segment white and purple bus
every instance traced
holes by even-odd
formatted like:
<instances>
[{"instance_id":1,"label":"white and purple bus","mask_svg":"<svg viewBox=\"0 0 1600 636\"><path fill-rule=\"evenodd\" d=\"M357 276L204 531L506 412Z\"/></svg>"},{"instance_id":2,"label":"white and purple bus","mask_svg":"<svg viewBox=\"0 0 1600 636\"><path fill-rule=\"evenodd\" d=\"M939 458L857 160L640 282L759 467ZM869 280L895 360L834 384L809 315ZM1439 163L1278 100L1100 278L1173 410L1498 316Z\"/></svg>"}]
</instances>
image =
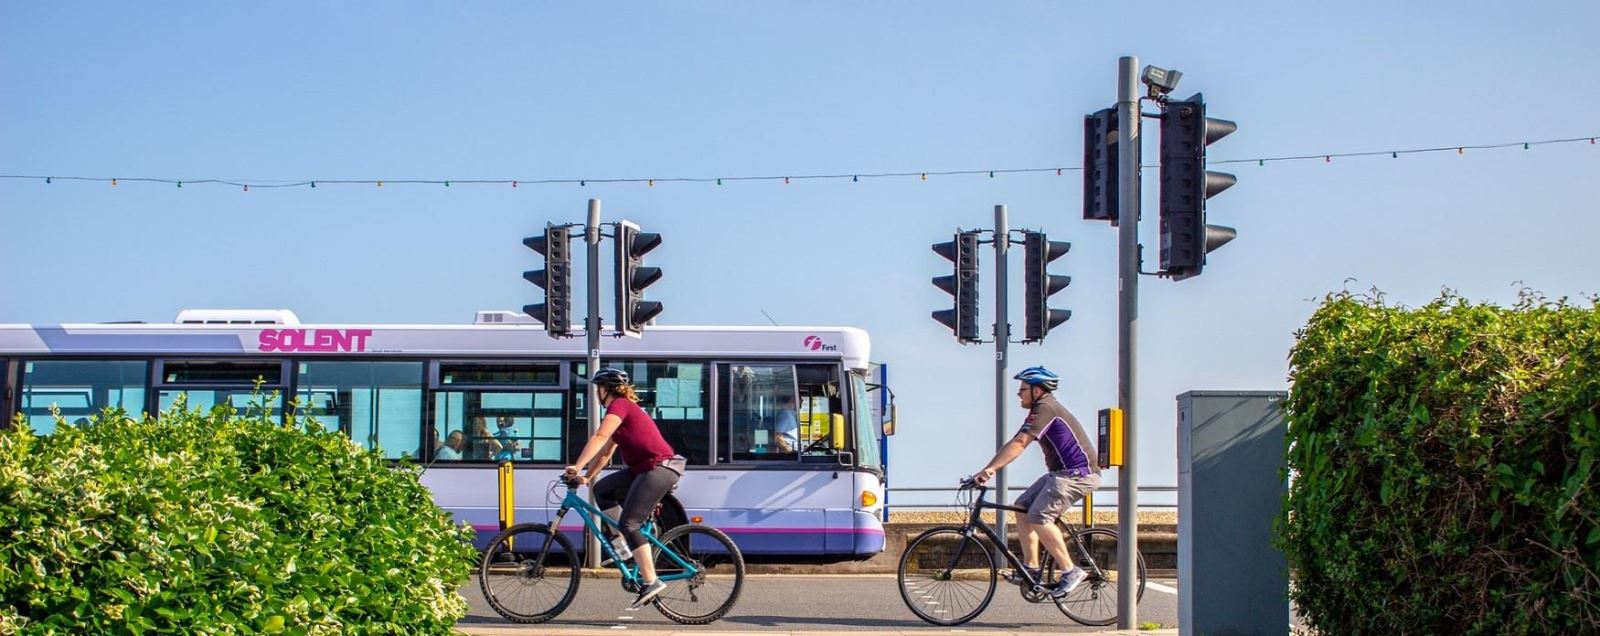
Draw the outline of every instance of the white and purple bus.
<instances>
[{"instance_id":1,"label":"white and purple bus","mask_svg":"<svg viewBox=\"0 0 1600 636\"><path fill-rule=\"evenodd\" d=\"M294 409L393 459L408 457L429 467L422 477L440 506L478 529L483 540L498 527L496 458L509 457L516 467L516 521L546 521L553 512L547 496L556 474L579 453L588 436L585 338L552 339L537 322L518 312L482 311L472 325L303 325L287 310L185 310L173 324L0 325L0 411L8 423L16 412L42 434L54 430L53 406L70 422L80 422L107 407L158 414L183 395L191 409L229 403L243 409L255 394L255 383L281 396L268 404L276 417ZM640 338L604 339L601 363L625 369L634 380L642 405L656 420L669 443L688 460L689 470L662 510L668 526L695 517L728 533L747 555L778 560L834 561L866 558L883 551L884 478L879 439L884 429L866 332L851 328L651 326Z\"/></svg>"}]
</instances>

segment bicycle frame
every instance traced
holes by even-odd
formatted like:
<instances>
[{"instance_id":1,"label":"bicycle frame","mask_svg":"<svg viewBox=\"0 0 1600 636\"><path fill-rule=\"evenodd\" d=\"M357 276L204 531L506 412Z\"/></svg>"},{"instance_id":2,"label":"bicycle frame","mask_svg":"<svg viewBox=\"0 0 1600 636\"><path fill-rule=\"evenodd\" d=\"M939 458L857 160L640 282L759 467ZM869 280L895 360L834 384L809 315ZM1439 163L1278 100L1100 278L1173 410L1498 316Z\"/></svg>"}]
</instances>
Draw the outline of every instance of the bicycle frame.
<instances>
[{"instance_id":1,"label":"bicycle frame","mask_svg":"<svg viewBox=\"0 0 1600 636\"><path fill-rule=\"evenodd\" d=\"M620 523L594 507L577 494L577 487L569 487L560 507L550 524L551 532L541 550L538 563L541 567L562 520L569 510L576 509L589 532L598 537L604 536L601 531L602 524L609 525L614 528L620 528ZM681 573L659 576L660 581L672 581L692 578L700 574L699 570L655 537L653 520L649 520L640 531L657 551L684 569ZM626 560L620 559L609 541L599 541L602 550L621 571L624 581L631 583L641 582L638 566L630 567ZM597 516L603 521L597 524L593 519Z\"/></svg>"},{"instance_id":2,"label":"bicycle frame","mask_svg":"<svg viewBox=\"0 0 1600 636\"><path fill-rule=\"evenodd\" d=\"M980 530L998 549L1013 569L1021 575L1035 592L1042 592L1044 582L1034 577L1018 556L1009 549L1008 542L1001 539L996 531L983 521L981 514L983 510L994 510L999 514L1006 512L1027 513L1026 509L1020 507L984 501L988 487L976 486L977 495L970 509L969 517L963 528L963 543L956 551L951 563L946 569L947 574L956 568L956 562L973 538L973 529ZM1075 546L1083 552L1094 574L1104 576L1098 565L1081 542L1077 530L1068 525L1063 527L1065 531L1064 542L1069 551ZM1060 564L1064 569L1068 564Z\"/></svg>"}]
</instances>

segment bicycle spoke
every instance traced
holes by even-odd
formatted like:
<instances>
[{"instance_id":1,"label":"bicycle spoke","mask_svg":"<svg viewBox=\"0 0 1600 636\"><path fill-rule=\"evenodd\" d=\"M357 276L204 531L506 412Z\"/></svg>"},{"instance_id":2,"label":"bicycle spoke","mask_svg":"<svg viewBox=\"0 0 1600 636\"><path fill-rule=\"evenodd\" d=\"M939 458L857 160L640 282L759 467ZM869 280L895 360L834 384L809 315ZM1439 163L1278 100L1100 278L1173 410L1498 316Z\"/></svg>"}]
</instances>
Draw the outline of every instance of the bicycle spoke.
<instances>
[{"instance_id":1,"label":"bicycle spoke","mask_svg":"<svg viewBox=\"0 0 1600 636\"><path fill-rule=\"evenodd\" d=\"M523 524L508 529L492 540L479 567L480 588L491 607L503 617L516 622L531 623L549 620L565 609L575 595L578 583L578 571L574 568L575 556L569 541L540 524ZM549 553L541 552L548 547Z\"/></svg>"},{"instance_id":2,"label":"bicycle spoke","mask_svg":"<svg viewBox=\"0 0 1600 636\"><path fill-rule=\"evenodd\" d=\"M1142 555L1138 557L1138 562L1132 569L1124 569L1114 561L1118 542L1116 533L1108 528L1080 529L1075 540L1069 540L1069 545L1079 565L1089 572L1088 578L1066 597L1056 600L1056 605L1066 616L1085 625L1098 626L1110 625L1117 620L1119 609L1118 578L1126 573L1136 577L1136 590L1141 597L1145 579L1145 570ZM1094 550L1084 549L1085 542L1094 545Z\"/></svg>"},{"instance_id":3,"label":"bicycle spoke","mask_svg":"<svg viewBox=\"0 0 1600 636\"><path fill-rule=\"evenodd\" d=\"M688 563L690 568L683 567L664 550L658 548L654 555L658 576L665 577L694 572L686 578L665 581L667 588L655 600L656 608L671 620L687 624L704 624L718 619L731 609L740 594L744 573L743 559L736 545L723 533L707 526L687 525L673 528L660 539L678 558Z\"/></svg>"},{"instance_id":4,"label":"bicycle spoke","mask_svg":"<svg viewBox=\"0 0 1600 636\"><path fill-rule=\"evenodd\" d=\"M928 622L940 625L957 625L970 620L981 612L992 596L995 586L993 558L981 543L966 536L958 528L942 528L929 531L914 539L902 556L898 575L902 598L913 613Z\"/></svg>"}]
</instances>

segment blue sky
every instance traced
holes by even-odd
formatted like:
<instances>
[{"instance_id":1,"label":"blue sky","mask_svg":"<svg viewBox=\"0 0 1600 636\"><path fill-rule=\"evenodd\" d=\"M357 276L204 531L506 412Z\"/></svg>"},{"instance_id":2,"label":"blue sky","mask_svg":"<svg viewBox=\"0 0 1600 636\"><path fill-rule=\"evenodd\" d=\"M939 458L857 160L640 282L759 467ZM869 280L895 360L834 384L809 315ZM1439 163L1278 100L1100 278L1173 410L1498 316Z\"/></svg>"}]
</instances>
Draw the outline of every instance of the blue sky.
<instances>
[{"instance_id":1,"label":"blue sky","mask_svg":"<svg viewBox=\"0 0 1600 636\"><path fill-rule=\"evenodd\" d=\"M162 4L0 2L0 173L255 179L661 178L1075 166L1081 155L1082 115L1112 102L1118 55L1184 71L1178 95L1204 90L1213 115L1238 121L1239 131L1211 148L1214 159L1507 142L1600 134L1596 3L1142 3L1140 12L1069 3L746 3L506 4L382 3ZM993 204L1008 204L1013 222L1075 245L1051 270L1075 280L1055 304L1075 314L1042 345L1013 348L1013 368L1043 362L1065 375L1064 402L1085 420L1115 401L1115 230L1080 219L1080 176L1070 173L716 185L352 186L282 190L0 181L0 322L168 320L184 307L288 307L314 322L466 322L476 309L520 307L539 295L519 275L535 261L519 240L548 221L581 220L588 197L602 198L607 219L629 218L666 238L650 260L667 272L650 296L666 303L666 324L765 324L764 311L783 324L846 324L870 330L877 359L891 363L903 422L891 452L903 459L894 475L898 486L944 485L982 465L993 437L992 349L960 346L927 314L949 302L928 280L948 268L928 247L959 227L990 226ZM1284 389L1292 335L1328 291L1378 287L1399 303L1421 304L1448 287L1476 300L1509 302L1520 284L1557 296L1597 292L1592 240L1600 231L1594 186L1600 146L1580 144L1497 151L1233 166L1240 184L1210 201L1210 222L1238 227L1239 239L1212 255L1204 276L1183 282L1144 279L1141 332L1141 482L1175 484L1175 395L1189 389ZM1154 268L1156 175L1150 173L1142 237ZM1018 466L1030 476L1042 463L1033 450Z\"/></svg>"}]
</instances>

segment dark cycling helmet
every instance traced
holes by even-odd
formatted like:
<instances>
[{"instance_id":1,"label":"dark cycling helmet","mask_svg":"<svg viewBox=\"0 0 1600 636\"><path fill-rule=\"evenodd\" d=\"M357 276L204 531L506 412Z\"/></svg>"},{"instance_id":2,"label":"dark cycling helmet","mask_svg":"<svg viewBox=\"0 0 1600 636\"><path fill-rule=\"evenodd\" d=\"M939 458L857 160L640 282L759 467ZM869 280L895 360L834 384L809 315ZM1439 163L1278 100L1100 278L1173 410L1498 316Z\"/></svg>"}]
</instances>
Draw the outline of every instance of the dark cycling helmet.
<instances>
[{"instance_id":1,"label":"dark cycling helmet","mask_svg":"<svg viewBox=\"0 0 1600 636\"><path fill-rule=\"evenodd\" d=\"M1059 376L1042 366L1034 366L1025 369L1014 376L1014 379L1019 380L1031 385L1038 386L1053 393L1059 386Z\"/></svg>"},{"instance_id":2,"label":"dark cycling helmet","mask_svg":"<svg viewBox=\"0 0 1600 636\"><path fill-rule=\"evenodd\" d=\"M617 368L611 367L601 367L590 379L590 383L600 386L617 386L630 384L630 379L627 372Z\"/></svg>"}]
</instances>

